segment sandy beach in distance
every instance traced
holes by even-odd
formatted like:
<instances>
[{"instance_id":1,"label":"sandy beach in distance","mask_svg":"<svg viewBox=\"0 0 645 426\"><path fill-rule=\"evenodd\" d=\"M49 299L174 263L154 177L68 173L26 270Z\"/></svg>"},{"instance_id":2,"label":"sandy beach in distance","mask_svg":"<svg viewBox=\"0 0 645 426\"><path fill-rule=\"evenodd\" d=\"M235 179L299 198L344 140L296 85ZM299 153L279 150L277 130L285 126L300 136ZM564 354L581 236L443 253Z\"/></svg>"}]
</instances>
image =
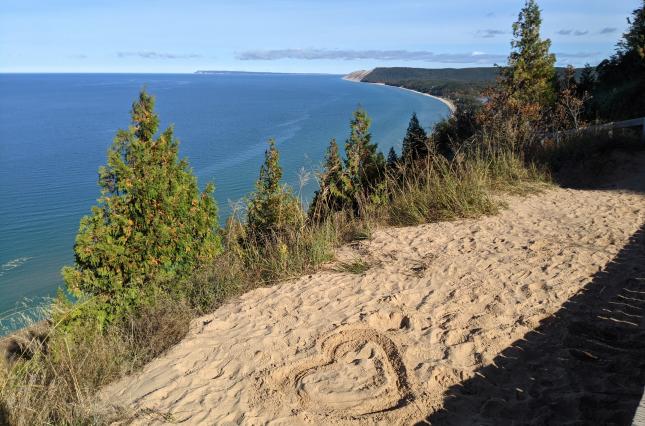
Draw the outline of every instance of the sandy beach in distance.
<instances>
[{"instance_id":1,"label":"sandy beach in distance","mask_svg":"<svg viewBox=\"0 0 645 426\"><path fill-rule=\"evenodd\" d=\"M338 271L332 263L319 272L268 288L256 289L193 322L187 338L134 376L126 378L101 391L105 404L125 407L136 424L179 422L188 424L411 424L425 419L434 424L499 424L511 419L522 424L561 424L582 419L621 424L630 415L627 401L640 397L640 382L633 377L642 345L645 297L645 156L639 156L639 165L608 185L584 190L551 188L530 197L507 197L508 207L495 216L401 228L381 229L370 239L342 247L336 255L340 261L360 259L371 267L361 275Z\"/></svg>"},{"instance_id":2,"label":"sandy beach in distance","mask_svg":"<svg viewBox=\"0 0 645 426\"><path fill-rule=\"evenodd\" d=\"M360 80L352 78L343 77L344 80L359 83L370 84L382 86L391 87L398 89L404 90L415 93L421 95L430 97L440 101L446 105L450 110L453 115L456 110L456 106L453 102L448 99L421 92L403 87L387 85L383 83L378 83L364 82Z\"/></svg>"},{"instance_id":3,"label":"sandy beach in distance","mask_svg":"<svg viewBox=\"0 0 645 426\"><path fill-rule=\"evenodd\" d=\"M390 86L390 87L394 87L399 89L404 90L433 98L438 100L446 105L450 110L452 115L453 114L454 114L456 110L456 105L450 100L446 98L440 97L425 93L417 91L403 87L394 86ZM384 85L386 84L380 83L371 83L369 84L375 84Z\"/></svg>"}]
</instances>

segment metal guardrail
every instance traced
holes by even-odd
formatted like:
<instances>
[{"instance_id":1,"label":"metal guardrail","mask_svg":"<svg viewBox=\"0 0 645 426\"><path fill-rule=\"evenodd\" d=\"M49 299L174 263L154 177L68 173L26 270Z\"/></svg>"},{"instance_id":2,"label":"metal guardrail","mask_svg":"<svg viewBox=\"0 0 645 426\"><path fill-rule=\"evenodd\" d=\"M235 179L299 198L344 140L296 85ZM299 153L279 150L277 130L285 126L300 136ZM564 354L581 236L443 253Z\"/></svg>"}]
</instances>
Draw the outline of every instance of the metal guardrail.
<instances>
[{"instance_id":1,"label":"metal guardrail","mask_svg":"<svg viewBox=\"0 0 645 426\"><path fill-rule=\"evenodd\" d=\"M581 133L596 132L607 130L610 132L617 129L637 127L641 127L641 140L645 143L645 117L633 119L617 122L612 122L606 123L574 129L564 131L560 131L546 135L542 142L546 139L555 139L556 143L559 143L561 137L573 135Z\"/></svg>"}]
</instances>

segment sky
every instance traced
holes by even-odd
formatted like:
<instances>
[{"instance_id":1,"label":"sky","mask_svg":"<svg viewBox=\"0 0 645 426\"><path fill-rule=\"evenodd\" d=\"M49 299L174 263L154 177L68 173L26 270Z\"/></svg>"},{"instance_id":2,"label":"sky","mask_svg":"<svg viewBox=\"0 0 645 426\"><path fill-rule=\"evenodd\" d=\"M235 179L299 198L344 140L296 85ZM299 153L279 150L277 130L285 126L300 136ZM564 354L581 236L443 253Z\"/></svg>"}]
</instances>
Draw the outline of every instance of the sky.
<instances>
[{"instance_id":1,"label":"sky","mask_svg":"<svg viewBox=\"0 0 645 426\"><path fill-rule=\"evenodd\" d=\"M381 66L402 66L432 68L455 68L504 64L509 51L512 25L525 1L521 0L272 0L0 0L0 72L141 72L182 73L200 70L226 70L321 73L342 73ZM627 27L626 19L643 0L537 0L543 12L542 36L552 39L551 51L556 53L559 65L571 64L581 66L588 62L595 65L614 51L616 43Z\"/></svg>"}]
</instances>

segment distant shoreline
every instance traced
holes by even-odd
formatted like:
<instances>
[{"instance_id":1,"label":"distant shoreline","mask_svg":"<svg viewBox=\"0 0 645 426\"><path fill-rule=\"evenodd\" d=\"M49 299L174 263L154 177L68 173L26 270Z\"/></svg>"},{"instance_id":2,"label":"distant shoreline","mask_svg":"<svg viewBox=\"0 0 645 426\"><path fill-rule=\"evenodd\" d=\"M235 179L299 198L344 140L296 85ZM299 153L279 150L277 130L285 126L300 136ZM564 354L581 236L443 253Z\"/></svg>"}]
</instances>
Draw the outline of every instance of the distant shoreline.
<instances>
[{"instance_id":1,"label":"distant shoreline","mask_svg":"<svg viewBox=\"0 0 645 426\"><path fill-rule=\"evenodd\" d=\"M446 98L441 97L418 91L411 89L399 86L388 85L384 83L378 83L366 82L352 78L342 77L342 79L347 81L359 83L364 83L382 86L391 87L411 92L421 95L433 98L443 103L449 108L451 115L455 113L457 108L453 102Z\"/></svg>"}]
</instances>

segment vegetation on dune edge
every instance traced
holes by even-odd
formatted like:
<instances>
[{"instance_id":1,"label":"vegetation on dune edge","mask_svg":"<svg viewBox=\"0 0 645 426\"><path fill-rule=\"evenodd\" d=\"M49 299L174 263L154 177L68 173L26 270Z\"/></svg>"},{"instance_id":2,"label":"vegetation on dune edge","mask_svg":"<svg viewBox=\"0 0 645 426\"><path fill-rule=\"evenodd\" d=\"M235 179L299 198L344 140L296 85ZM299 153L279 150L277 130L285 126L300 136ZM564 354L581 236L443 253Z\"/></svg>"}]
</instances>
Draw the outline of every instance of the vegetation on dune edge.
<instances>
[{"instance_id":1,"label":"vegetation on dune edge","mask_svg":"<svg viewBox=\"0 0 645 426\"><path fill-rule=\"evenodd\" d=\"M532 192L572 168L596 168L612 140L581 138L556 144L545 136L561 129L577 128L598 117L614 118L621 110L618 97L601 97L623 67L634 72L629 87L620 86L623 96L632 95L645 82L645 6L637 10L615 56L597 71L578 80L572 67L557 79L549 42L540 38L541 13L534 0L528 0L512 30L514 36L507 66L500 70L497 84L486 92L486 105L462 107L428 134L413 115L399 156L393 149L386 158L371 137L369 116L360 108L353 115L343 153L332 139L319 179L320 187L307 210L291 189L283 184L277 144L270 140L254 192L220 229L211 185L201 192L187 162L178 157L178 143L170 128L159 134L153 99L144 91L132 108L132 126L118 133L99 176L102 191L97 205L81 222L74 249L76 262L62 272L74 302L61 293L51 308L49 323L16 335L0 364L0 424L100 424L137 415L119 407L107 407L95 397L100 387L133 372L180 341L187 332L190 320L249 290L312 272L333 259L334 249L345 242L369 237L378 226L402 226L494 214L501 206L495 194ZM338 264L338 272L363 274L372 266L360 260Z\"/></svg>"}]
</instances>

